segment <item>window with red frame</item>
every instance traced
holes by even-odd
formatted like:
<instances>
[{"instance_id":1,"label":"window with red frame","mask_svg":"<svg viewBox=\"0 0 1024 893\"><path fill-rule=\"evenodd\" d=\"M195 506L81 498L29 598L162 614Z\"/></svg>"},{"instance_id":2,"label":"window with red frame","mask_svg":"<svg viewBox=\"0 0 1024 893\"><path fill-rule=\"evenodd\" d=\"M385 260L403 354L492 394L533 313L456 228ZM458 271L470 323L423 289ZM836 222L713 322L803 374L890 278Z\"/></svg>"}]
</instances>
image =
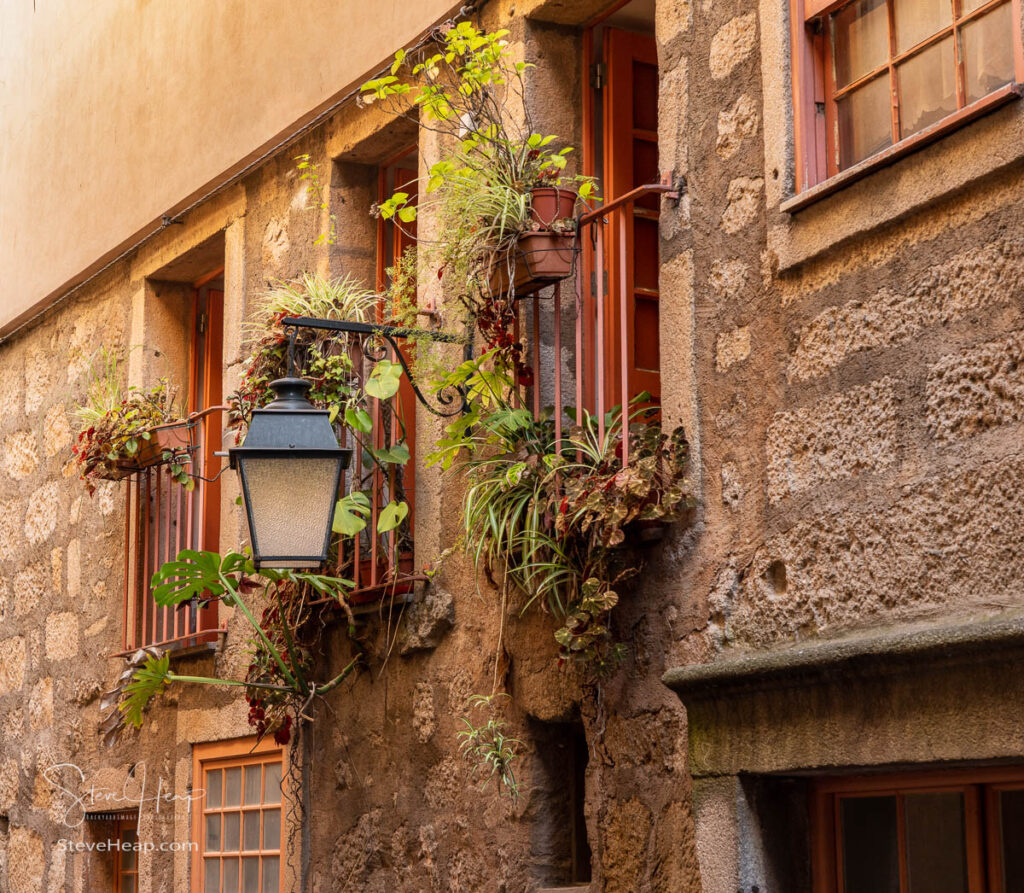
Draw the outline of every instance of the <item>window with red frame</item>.
<instances>
[{"instance_id":1,"label":"window with red frame","mask_svg":"<svg viewBox=\"0 0 1024 893\"><path fill-rule=\"evenodd\" d=\"M869 159L884 159L934 138L1015 95L1014 85L1024 77L1024 64L1020 36L1020 0L858 0L837 3L826 0L793 0L793 77L796 131L797 189L805 189Z\"/></svg>"},{"instance_id":2,"label":"window with red frame","mask_svg":"<svg viewBox=\"0 0 1024 893\"><path fill-rule=\"evenodd\" d=\"M190 603L177 607L158 607L152 598L150 583L154 572L184 548L219 551L220 515L220 483L214 479L221 462L213 453L221 448L222 422L220 407L222 395L223 291L222 271L216 271L194 284L192 300L192 333L190 343L189 387L186 396L188 413L199 413L193 432L192 470L208 480L197 479L196 488L190 492L172 481L166 465L147 468L127 480L126 545L123 648L126 653L154 643L173 649L189 647L217 639L216 601L202 608Z\"/></svg>"},{"instance_id":3,"label":"window with red frame","mask_svg":"<svg viewBox=\"0 0 1024 893\"><path fill-rule=\"evenodd\" d=\"M818 781L813 795L814 869L814 893L1009 893L1024 890L1024 768L849 777Z\"/></svg>"}]
</instances>

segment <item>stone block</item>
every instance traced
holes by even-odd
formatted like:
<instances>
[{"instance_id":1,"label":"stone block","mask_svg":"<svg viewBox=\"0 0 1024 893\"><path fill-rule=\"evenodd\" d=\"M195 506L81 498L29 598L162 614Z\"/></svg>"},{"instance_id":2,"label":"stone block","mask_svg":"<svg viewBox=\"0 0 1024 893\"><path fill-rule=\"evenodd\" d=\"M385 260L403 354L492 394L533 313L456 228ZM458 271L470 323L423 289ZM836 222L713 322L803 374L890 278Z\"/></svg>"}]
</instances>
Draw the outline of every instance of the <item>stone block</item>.
<instances>
[{"instance_id":1,"label":"stone block","mask_svg":"<svg viewBox=\"0 0 1024 893\"><path fill-rule=\"evenodd\" d=\"M945 442L973 435L995 427L1024 421L1024 332L1016 332L1009 336L944 357L929 369L926 380L927 424L929 432L936 440Z\"/></svg>"},{"instance_id":2,"label":"stone block","mask_svg":"<svg viewBox=\"0 0 1024 893\"><path fill-rule=\"evenodd\" d=\"M886 286L865 300L852 300L825 310L800 332L788 366L789 380L809 380L827 373L855 353L904 344L929 327L954 322L975 311L1003 304L1024 291L1024 242L1004 240L967 250L929 269L914 285L901 292Z\"/></svg>"},{"instance_id":3,"label":"stone block","mask_svg":"<svg viewBox=\"0 0 1024 893\"><path fill-rule=\"evenodd\" d=\"M726 199L727 203L721 219L721 229L728 234L735 234L755 221L761 209L764 183L763 178L740 177L732 180L729 184Z\"/></svg>"},{"instance_id":4,"label":"stone block","mask_svg":"<svg viewBox=\"0 0 1024 893\"><path fill-rule=\"evenodd\" d=\"M14 585L13 612L16 617L25 617L34 613L47 594L51 592L52 578L45 565L40 562L28 565L14 576Z\"/></svg>"},{"instance_id":5,"label":"stone block","mask_svg":"<svg viewBox=\"0 0 1024 893\"><path fill-rule=\"evenodd\" d=\"M716 154L725 161L730 158L738 151L743 140L756 134L760 123L757 103L747 94L742 94L730 107L719 112L717 125L718 133L716 144Z\"/></svg>"},{"instance_id":6,"label":"stone block","mask_svg":"<svg viewBox=\"0 0 1024 893\"><path fill-rule=\"evenodd\" d=\"M21 480L31 475L38 465L39 458L36 443L36 434L31 431L20 431L7 436L4 441L3 448L3 458L5 471L9 477L15 480Z\"/></svg>"},{"instance_id":7,"label":"stone block","mask_svg":"<svg viewBox=\"0 0 1024 893\"><path fill-rule=\"evenodd\" d=\"M0 695L20 689L24 682L27 662L27 654L25 638L21 636L13 636L0 641Z\"/></svg>"},{"instance_id":8,"label":"stone block","mask_svg":"<svg viewBox=\"0 0 1024 893\"><path fill-rule=\"evenodd\" d=\"M52 660L62 660L74 658L79 653L79 623L77 614L73 612L59 612L49 615L46 620L45 633L45 649L47 657Z\"/></svg>"},{"instance_id":9,"label":"stone block","mask_svg":"<svg viewBox=\"0 0 1024 893\"><path fill-rule=\"evenodd\" d=\"M727 332L720 333L717 338L716 347L716 367L719 372L726 371L734 365L744 360L749 356L751 347L749 326L743 326Z\"/></svg>"},{"instance_id":10,"label":"stone block","mask_svg":"<svg viewBox=\"0 0 1024 893\"><path fill-rule=\"evenodd\" d=\"M720 79L729 75L736 67L750 56L756 46L757 17L755 11L735 17L719 29L712 39L709 58L709 65L713 79Z\"/></svg>"},{"instance_id":11,"label":"stone block","mask_svg":"<svg viewBox=\"0 0 1024 893\"><path fill-rule=\"evenodd\" d=\"M47 457L52 457L68 449L72 441L72 433L65 404L62 402L52 407L47 413L44 420L43 434L44 442L44 452Z\"/></svg>"},{"instance_id":12,"label":"stone block","mask_svg":"<svg viewBox=\"0 0 1024 893\"><path fill-rule=\"evenodd\" d=\"M806 409L775 414L767 432L768 494L772 503L827 482L851 478L863 473L881 471L896 463L899 449L898 400L892 379L884 378L828 398Z\"/></svg>"},{"instance_id":13,"label":"stone block","mask_svg":"<svg viewBox=\"0 0 1024 893\"><path fill-rule=\"evenodd\" d=\"M46 541L55 530L60 513L60 489L58 481L49 481L35 490L29 498L26 512L24 530L28 543L35 544Z\"/></svg>"},{"instance_id":14,"label":"stone block","mask_svg":"<svg viewBox=\"0 0 1024 893\"><path fill-rule=\"evenodd\" d=\"M17 826L11 827L8 849L8 886L10 893L37 893L41 890L46 867L44 850L42 838L36 833L26 828Z\"/></svg>"}]
</instances>

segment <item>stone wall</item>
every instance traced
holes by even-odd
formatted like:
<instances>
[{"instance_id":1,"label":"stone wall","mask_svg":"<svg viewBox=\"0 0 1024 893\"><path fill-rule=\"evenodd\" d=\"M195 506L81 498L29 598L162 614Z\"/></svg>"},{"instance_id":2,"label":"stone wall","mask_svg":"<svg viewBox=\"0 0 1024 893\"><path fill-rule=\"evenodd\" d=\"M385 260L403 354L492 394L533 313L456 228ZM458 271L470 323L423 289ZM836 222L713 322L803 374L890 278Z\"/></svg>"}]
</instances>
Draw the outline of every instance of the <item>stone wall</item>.
<instances>
[{"instance_id":1,"label":"stone wall","mask_svg":"<svg viewBox=\"0 0 1024 893\"><path fill-rule=\"evenodd\" d=\"M660 680L667 667L720 660L807 641L945 618L992 617L1021 606L1024 385L1024 242L1018 237L1022 167L1003 150L1024 114L1013 105L795 215L779 210L794 179L788 129L787 35L783 5L657 0L660 167L687 182L680 202L663 201L661 220L661 347L666 421L687 426L701 501L695 522L648 552L645 571L616 610L616 633L631 649L621 672L595 689L555 668L551 619L535 611L510 618L498 653L500 600L458 555L407 607L359 618L366 668L330 696L315 729L312 890L528 890L544 882L543 849L531 835L551 819L550 773L537 749L549 724L580 723L587 738L586 825L594 860L594 891L729 890L700 855L693 810L718 807L691 794L686 711ZM375 193L374 167L416 136L378 116L344 109L320 128L184 219L0 348L0 723L0 889L91 891L109 869L94 857L60 850L62 796L40 777L46 766L74 761L96 785L118 788L140 762L183 797L191 784L191 743L247 735L245 702L228 692L182 687L152 713L139 738L106 751L97 744L98 696L117 674L122 606L124 493L112 484L86 497L70 465L71 407L85 393L88 357L97 345L163 347L171 363L181 321L159 307L161 270L213 238L222 239L225 268L225 392L233 388L244 353L242 321L268 281L308 271L372 274L371 228L360 210ZM526 58L547 60L533 81L538 115L578 141L580 122L569 105L579 90L580 26L603 4L536 2L488 5L485 23L507 27ZM520 771L524 794L516 805L480 784L459 754L457 736L473 693L490 691L496 664L512 697L507 709L510 733L525 742ZM428 560L456 536L458 480L431 469L417 474L418 561ZM229 615L227 638L218 653L186 659L181 672L238 675L246 666L245 633ZM142 892L188 890L188 855L144 854ZM328 223L293 164L302 151L320 165L325 199L338 221L338 245L313 245ZM232 482L224 478L222 548L244 536ZM188 839L190 817L179 809L144 828L161 839ZM340 627L327 638L325 673L347 664L354 648ZM140 382L160 372L153 356L142 353L131 373ZM727 845L739 819L721 817L719 847ZM418 431L437 431L437 422L420 410ZM421 155L433 152L433 136L422 132ZM78 827L66 835L79 841L96 832ZM948 167L943 190L933 172Z\"/></svg>"}]
</instances>

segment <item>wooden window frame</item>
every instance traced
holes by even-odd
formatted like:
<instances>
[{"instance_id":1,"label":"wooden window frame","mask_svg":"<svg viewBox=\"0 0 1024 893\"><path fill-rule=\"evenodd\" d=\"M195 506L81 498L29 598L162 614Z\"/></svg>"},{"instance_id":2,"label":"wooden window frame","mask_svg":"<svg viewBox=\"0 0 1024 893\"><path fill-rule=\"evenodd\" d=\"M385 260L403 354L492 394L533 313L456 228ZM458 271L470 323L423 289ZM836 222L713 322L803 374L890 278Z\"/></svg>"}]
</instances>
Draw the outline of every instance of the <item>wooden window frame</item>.
<instances>
[{"instance_id":1,"label":"wooden window frame","mask_svg":"<svg viewBox=\"0 0 1024 893\"><path fill-rule=\"evenodd\" d=\"M1024 44L1021 39L1021 0L1010 0L1013 26L1014 81L967 105L964 93L964 74L958 39L959 28L1002 4L1005 0L992 0L964 15L960 15L961 0L954 0L953 23L897 55L892 17L893 0L886 0L889 22L890 55L885 63L842 88L842 95L888 72L892 110L892 144L881 151L841 170L838 166L836 94L827 17L854 0L791 0L791 46L796 200L786 203L785 211L793 211L913 152L1001 106L1022 94L1020 85L1024 80ZM894 88L896 66L904 60L919 53L950 35L954 36L958 110L904 139L899 138L898 101Z\"/></svg>"},{"instance_id":2,"label":"wooden window frame","mask_svg":"<svg viewBox=\"0 0 1024 893\"><path fill-rule=\"evenodd\" d=\"M985 893L990 890L1001 890L1002 857L999 847L998 820L998 795L1002 790L1024 790L1024 767L992 767L979 769L945 770L843 776L818 780L812 785L810 799L812 876L814 893L843 893L842 862L842 840L838 831L840 802L842 798L874 796L896 796L898 805L897 819L901 893L907 892L904 816L901 799L907 794L961 792L964 796L965 843L969 893Z\"/></svg>"},{"instance_id":3,"label":"wooden window frame","mask_svg":"<svg viewBox=\"0 0 1024 893\"><path fill-rule=\"evenodd\" d=\"M114 893L125 893L126 889L123 884L125 877L135 877L134 892L138 893L139 887L139 858L140 852L137 848L133 850L135 858L134 868L124 868L123 863L123 852L120 847L115 851L114 866ZM137 835L138 816L134 815L127 818L120 818L115 820L114 831L119 844L124 844L125 831L129 830Z\"/></svg>"},{"instance_id":4,"label":"wooden window frame","mask_svg":"<svg viewBox=\"0 0 1024 893\"><path fill-rule=\"evenodd\" d=\"M262 846L262 828L259 855L278 856L280 873L279 890L284 892L287 833L286 826L287 812L286 795L288 779L287 750L274 742L271 735L259 742L254 735L246 738L197 744L193 745L193 765L192 769L193 791L205 787L205 771L277 762L281 763L282 788L280 805L281 817L281 838L279 851L263 851ZM205 789L201 797L192 799L191 839L196 845L192 852L190 889L191 893L203 893L205 844L203 821L205 813ZM209 812L225 812L223 802L221 808ZM261 793L260 809L264 805ZM239 806L239 811L244 813L244 807ZM244 775L243 771L243 800L244 796ZM241 848L238 853L240 859L242 852ZM262 888L262 874L259 883Z\"/></svg>"}]
</instances>

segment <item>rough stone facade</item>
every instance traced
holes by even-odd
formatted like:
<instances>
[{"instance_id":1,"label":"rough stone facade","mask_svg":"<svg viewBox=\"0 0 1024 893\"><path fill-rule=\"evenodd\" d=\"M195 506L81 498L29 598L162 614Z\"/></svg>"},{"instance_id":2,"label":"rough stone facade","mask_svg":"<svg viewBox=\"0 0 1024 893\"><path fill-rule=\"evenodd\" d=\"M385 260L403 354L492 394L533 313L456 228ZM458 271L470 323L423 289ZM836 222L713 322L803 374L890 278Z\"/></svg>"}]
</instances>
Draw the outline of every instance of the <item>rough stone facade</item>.
<instances>
[{"instance_id":1,"label":"rough stone facade","mask_svg":"<svg viewBox=\"0 0 1024 893\"><path fill-rule=\"evenodd\" d=\"M850 686L810 681L795 694L683 695L691 714L661 678L669 668L722 665L818 642L989 621L1024 609L1024 211L1024 110L1014 103L800 211L782 209L793 188L787 3L657 1L660 169L686 181L681 201L661 204L661 354L665 421L684 423L691 439L700 503L695 522L650 550L645 571L616 609L616 633L631 649L622 670L596 688L555 667L550 618L532 611L510 620L498 656L499 597L477 587L469 561L459 556L401 612L360 615L369 668L331 694L315 733L311 891L524 891L545 887L543 831L552 817L543 743L560 724L581 722L587 741L586 819L595 891L799 891L774 877L770 857L748 855L763 845L745 774L1024 757L1019 728L1004 719L1019 687L993 684L1008 667L919 670L932 683L926 699L905 676ZM125 494L113 483L85 496L71 463L72 405L86 393L88 356L96 345L157 348L173 366L179 330L161 314L161 270L212 240L223 245L225 302L224 387L232 390L244 355L242 320L267 281L310 270L373 277L372 222L360 211L375 199L373 169L411 136L351 106L119 262L0 348L0 890L102 890L110 867L94 854L65 852L59 841L108 835L103 825L62 826L67 797L43 779L47 767L74 762L95 786L119 791L140 767L183 797L192 785L191 744L247 736L245 701L231 694L180 685L152 714L138 738L104 750L98 740L99 696L119 672ZM609 3L534 1L485 5L484 24L510 28L525 57L538 62L532 98L544 126L580 144L581 27ZM459 753L457 734L473 693L490 690L496 659L506 668L510 733L524 742L523 796L515 806L478 782ZM437 470L423 470L417 482L417 562L427 560L455 539L459 492ZM239 675L247 664L244 630L229 616L227 637L216 653L182 659L181 673ZM142 853L140 893L190 890L188 854ZM331 172L324 194L339 226L339 244L313 245L327 224L293 165L300 151ZM188 840L189 815L179 809L145 817L144 832L156 840ZM226 475L221 545L231 548L244 532ZM340 628L327 638L324 663L335 672L351 658L352 646ZM135 384L163 373L149 353L132 360ZM421 410L416 423L425 437L437 424ZM969 716L957 717L950 706L970 701ZM953 719L971 734L948 734Z\"/></svg>"}]
</instances>

